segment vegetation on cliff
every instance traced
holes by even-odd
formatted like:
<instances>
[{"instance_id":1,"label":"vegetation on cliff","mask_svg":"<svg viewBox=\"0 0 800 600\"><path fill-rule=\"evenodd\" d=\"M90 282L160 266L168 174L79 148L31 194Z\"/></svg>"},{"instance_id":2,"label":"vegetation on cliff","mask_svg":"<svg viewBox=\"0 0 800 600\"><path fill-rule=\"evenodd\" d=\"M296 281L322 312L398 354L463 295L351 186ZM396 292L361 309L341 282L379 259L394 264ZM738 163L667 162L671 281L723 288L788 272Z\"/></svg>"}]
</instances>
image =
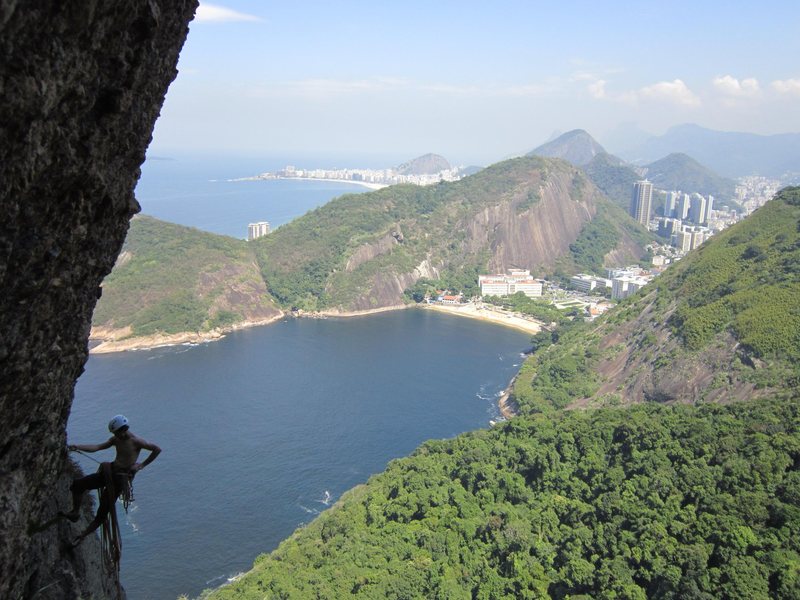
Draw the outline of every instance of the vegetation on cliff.
<instances>
[{"instance_id":1,"label":"vegetation on cliff","mask_svg":"<svg viewBox=\"0 0 800 600\"><path fill-rule=\"evenodd\" d=\"M725 202L734 197L735 193L735 181L722 177L686 154L680 153L673 153L646 166L646 175L659 189L670 190L681 190L688 193L695 192L705 195L713 195L717 200Z\"/></svg>"},{"instance_id":2,"label":"vegetation on cliff","mask_svg":"<svg viewBox=\"0 0 800 600\"><path fill-rule=\"evenodd\" d=\"M93 326L116 330L129 330L131 336L144 336L160 333L201 332L250 319L262 319L280 313L268 296L251 248L243 241L164 222L145 216L137 216L132 221L130 230L115 268L103 283L103 293L94 313Z\"/></svg>"},{"instance_id":3,"label":"vegetation on cliff","mask_svg":"<svg viewBox=\"0 0 800 600\"><path fill-rule=\"evenodd\" d=\"M587 132L581 129L577 129L565 133L531 151L527 156L539 156L563 159L577 166L583 166L591 162L594 157L605 152L604 148Z\"/></svg>"},{"instance_id":4,"label":"vegetation on cliff","mask_svg":"<svg viewBox=\"0 0 800 600\"><path fill-rule=\"evenodd\" d=\"M516 218L530 211L558 211L557 202L585 202L590 209L606 214L603 207L606 202L574 168L563 162L534 158L521 158L496 164L460 181L425 187L395 186L368 194L342 196L283 227L255 243L262 271L272 293L283 306L314 310L342 307L369 308L402 301L402 292L421 278L438 279L461 291L474 291L478 272L486 271L498 252L514 245L515 231L503 238L495 231L486 231L490 219L497 218L491 226L501 232L526 222ZM549 258L537 255L534 249L518 245L510 250L543 275L553 266ZM549 185L559 190L557 198L545 209L541 189ZM620 231L632 224L625 215L613 226L617 241L621 236ZM598 246L592 260L600 262L613 245ZM579 222L570 224L578 233L584 225ZM502 215L505 206L511 207L507 218ZM494 212L502 213L496 217L484 216Z\"/></svg>"},{"instance_id":5,"label":"vegetation on cliff","mask_svg":"<svg viewBox=\"0 0 800 600\"><path fill-rule=\"evenodd\" d=\"M459 436L455 440L427 442L410 457L393 462L384 473L346 494L338 505L282 543L274 553L258 557L251 573L212 596L216 598L441 598L458 599L541 598L796 598L800 590L800 464L800 415L797 404L765 402L696 408L648 406L625 410L573 411L515 419L496 429Z\"/></svg>"},{"instance_id":6,"label":"vegetation on cliff","mask_svg":"<svg viewBox=\"0 0 800 600\"><path fill-rule=\"evenodd\" d=\"M640 402L646 400L695 402L718 401L780 393L800 387L800 312L796 301L800 292L800 188L788 188L746 220L712 238L633 297L596 322L556 333L558 343L549 343L544 334L538 342L539 349L523 366L514 388L514 397L523 412L540 412L572 405L602 405Z\"/></svg>"},{"instance_id":7,"label":"vegetation on cliff","mask_svg":"<svg viewBox=\"0 0 800 600\"><path fill-rule=\"evenodd\" d=\"M633 183L647 176L659 190L680 190L684 192L715 196L716 206L727 205L732 208L742 209L734 200L735 184L733 180L720 176L685 153L672 153L648 165L634 166L608 153L584 130L574 130L534 150L531 154L561 158L583 168L591 181L609 198L627 212L630 203Z\"/></svg>"},{"instance_id":8,"label":"vegetation on cliff","mask_svg":"<svg viewBox=\"0 0 800 600\"><path fill-rule=\"evenodd\" d=\"M412 457L392 462L386 471L345 495L335 507L282 543L274 553L259 557L251 573L212 595L221 598L510 598L796 598L800 593L800 406L797 359L800 342L800 314L788 298L800 298L800 187L786 190L744 222L719 235L596 324L576 324L534 337L534 352L519 372L513 392L523 414L497 428L424 444ZM670 367L678 373L660 389L700 382L684 367L709 355L739 361L741 373L731 374L725 361L705 364L720 393L695 396L634 396L644 372ZM760 390L763 399L731 403L741 385ZM592 398L607 406L601 410L560 410ZM625 408L608 408L608 404L659 400ZM611 382L614 393L602 393Z\"/></svg>"}]
</instances>

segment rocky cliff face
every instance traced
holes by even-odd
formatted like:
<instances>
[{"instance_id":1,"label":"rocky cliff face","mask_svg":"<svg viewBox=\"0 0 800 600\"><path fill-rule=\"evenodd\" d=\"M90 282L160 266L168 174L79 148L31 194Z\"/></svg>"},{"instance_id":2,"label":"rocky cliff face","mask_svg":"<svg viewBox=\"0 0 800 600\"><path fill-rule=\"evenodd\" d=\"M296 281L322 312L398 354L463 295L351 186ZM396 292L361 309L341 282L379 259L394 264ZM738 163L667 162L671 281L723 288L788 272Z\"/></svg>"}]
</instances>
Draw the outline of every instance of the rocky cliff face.
<instances>
[{"instance_id":1,"label":"rocky cliff face","mask_svg":"<svg viewBox=\"0 0 800 600\"><path fill-rule=\"evenodd\" d=\"M155 0L122 4L109 0L70 2L41 0L33 6L12 0L0 0L0 140L0 206L3 215L0 231L0 358L3 367L0 382L0 533L0 598L101 598L117 596L116 577L101 575L98 544L88 541L75 552L63 550L62 543L80 527L62 524L35 534L34 527L68 505L69 462L65 448L65 428L75 384L86 360L90 320L103 277L110 271L119 252L132 215L139 209L132 192L168 85L176 75L175 65L197 0Z\"/></svg>"},{"instance_id":2,"label":"rocky cliff face","mask_svg":"<svg viewBox=\"0 0 800 600\"><path fill-rule=\"evenodd\" d=\"M569 246L578 236L582 228L596 213L596 192L587 188L586 193L573 189L573 178L576 174L568 172L555 172L533 192L538 199L530 207L519 210L530 190L521 193L510 202L488 208L473 217L468 224L469 247L476 250L482 246L491 248L489 271L501 273L512 267L523 266L541 274L552 267L558 258L569 252Z\"/></svg>"}]
</instances>

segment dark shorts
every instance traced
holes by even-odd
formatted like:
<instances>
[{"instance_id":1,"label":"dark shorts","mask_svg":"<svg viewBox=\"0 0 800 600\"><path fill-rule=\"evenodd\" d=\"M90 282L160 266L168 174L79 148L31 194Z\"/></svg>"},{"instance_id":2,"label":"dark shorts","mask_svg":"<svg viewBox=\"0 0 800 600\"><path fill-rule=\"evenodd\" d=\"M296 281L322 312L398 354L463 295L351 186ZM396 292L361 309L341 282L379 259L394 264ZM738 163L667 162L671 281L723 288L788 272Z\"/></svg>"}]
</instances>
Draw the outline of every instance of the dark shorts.
<instances>
[{"instance_id":1,"label":"dark shorts","mask_svg":"<svg viewBox=\"0 0 800 600\"><path fill-rule=\"evenodd\" d=\"M89 490L102 488L105 484L105 479L102 472L102 467L101 465L95 473L75 480L72 484L70 489L74 492L84 492ZM115 489L118 494L128 482L132 480L133 474L127 470L121 470L113 469L113 474Z\"/></svg>"}]
</instances>

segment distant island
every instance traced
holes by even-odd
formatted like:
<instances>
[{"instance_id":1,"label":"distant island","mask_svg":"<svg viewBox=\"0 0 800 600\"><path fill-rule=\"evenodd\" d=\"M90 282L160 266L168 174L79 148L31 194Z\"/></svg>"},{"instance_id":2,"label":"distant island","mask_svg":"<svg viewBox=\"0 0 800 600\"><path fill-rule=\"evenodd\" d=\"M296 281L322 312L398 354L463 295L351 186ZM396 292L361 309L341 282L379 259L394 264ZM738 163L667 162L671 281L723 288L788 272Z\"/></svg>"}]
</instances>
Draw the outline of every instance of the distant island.
<instances>
[{"instance_id":1,"label":"distant island","mask_svg":"<svg viewBox=\"0 0 800 600\"><path fill-rule=\"evenodd\" d=\"M465 174L461 167L452 167L444 157L429 153L402 164L394 168L378 169L350 168L316 169L305 169L290 165L276 172L268 172L236 180L303 179L322 181L345 182L361 185L374 190L397 184L430 185L445 181L459 181Z\"/></svg>"}]
</instances>

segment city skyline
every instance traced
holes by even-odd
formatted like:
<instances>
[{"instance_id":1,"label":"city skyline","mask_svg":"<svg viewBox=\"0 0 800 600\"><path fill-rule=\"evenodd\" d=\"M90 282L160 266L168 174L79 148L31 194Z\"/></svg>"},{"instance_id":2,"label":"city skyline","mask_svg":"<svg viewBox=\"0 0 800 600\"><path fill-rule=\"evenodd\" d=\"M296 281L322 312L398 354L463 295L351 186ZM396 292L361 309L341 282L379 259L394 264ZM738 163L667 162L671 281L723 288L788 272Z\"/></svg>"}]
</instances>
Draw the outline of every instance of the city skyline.
<instances>
[{"instance_id":1,"label":"city skyline","mask_svg":"<svg viewBox=\"0 0 800 600\"><path fill-rule=\"evenodd\" d=\"M308 3L296 6L234 0L201 4L181 56L178 78L172 85L156 128L151 153L212 152L241 155L375 157L368 167L389 165L431 151L445 156L455 164L486 164L533 149L557 131L584 128L603 143L616 137L625 123L655 135L687 121L714 129L765 134L800 131L800 68L792 57L800 54L800 43L791 28L800 14L800 6L789 2L770 2L756 6L742 2L727 4L723 13L717 7L678 2L665 6L650 2L601 5L574 1L557 7L508 2L489 8L477 3L405 3L401 6Z\"/></svg>"}]
</instances>

